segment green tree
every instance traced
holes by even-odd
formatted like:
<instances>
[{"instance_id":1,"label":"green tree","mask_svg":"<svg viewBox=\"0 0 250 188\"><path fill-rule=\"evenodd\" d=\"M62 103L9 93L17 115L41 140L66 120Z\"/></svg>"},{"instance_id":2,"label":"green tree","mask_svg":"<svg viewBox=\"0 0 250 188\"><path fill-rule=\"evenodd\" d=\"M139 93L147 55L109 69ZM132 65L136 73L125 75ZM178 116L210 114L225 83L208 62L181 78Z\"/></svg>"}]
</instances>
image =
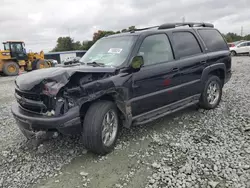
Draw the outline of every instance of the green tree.
<instances>
[{"instance_id":1,"label":"green tree","mask_svg":"<svg viewBox=\"0 0 250 188\"><path fill-rule=\"evenodd\" d=\"M135 26L131 26L126 29L122 29L121 31L111 31L99 30L93 34L93 37L91 41L83 41L82 43L79 41L74 42L74 41L72 38L68 37L59 37L57 41L57 45L56 46L52 51L56 52L57 51L63 51L80 50L87 50L98 40L107 35L111 35L120 33L124 32L128 32L131 30L137 29L136 28Z\"/></svg>"},{"instance_id":2,"label":"green tree","mask_svg":"<svg viewBox=\"0 0 250 188\"><path fill-rule=\"evenodd\" d=\"M82 44L82 50L87 50L95 43L92 41L84 41Z\"/></svg>"},{"instance_id":3,"label":"green tree","mask_svg":"<svg viewBox=\"0 0 250 188\"><path fill-rule=\"evenodd\" d=\"M227 42L233 42L241 40L243 40L243 37L235 33L232 33L230 32L225 35L225 40L226 38Z\"/></svg>"},{"instance_id":4,"label":"green tree","mask_svg":"<svg viewBox=\"0 0 250 188\"><path fill-rule=\"evenodd\" d=\"M250 41L250 34L249 34L245 36L244 39L245 40L246 40Z\"/></svg>"},{"instance_id":5,"label":"green tree","mask_svg":"<svg viewBox=\"0 0 250 188\"><path fill-rule=\"evenodd\" d=\"M124 32L128 32L128 30L126 29L122 29L121 33L122 32L123 33Z\"/></svg>"},{"instance_id":6,"label":"green tree","mask_svg":"<svg viewBox=\"0 0 250 188\"><path fill-rule=\"evenodd\" d=\"M57 43L56 47L51 51L66 51L73 50L73 39L72 39L69 37L60 37L57 39Z\"/></svg>"},{"instance_id":7,"label":"green tree","mask_svg":"<svg viewBox=\"0 0 250 188\"><path fill-rule=\"evenodd\" d=\"M101 38L107 35L112 35L116 33L117 32L111 31L107 31L99 30L93 34L93 42L95 42Z\"/></svg>"},{"instance_id":8,"label":"green tree","mask_svg":"<svg viewBox=\"0 0 250 188\"><path fill-rule=\"evenodd\" d=\"M79 41L77 41L73 43L73 49L76 50L81 50L82 48L81 42Z\"/></svg>"},{"instance_id":9,"label":"green tree","mask_svg":"<svg viewBox=\"0 0 250 188\"><path fill-rule=\"evenodd\" d=\"M131 26L127 29L130 30L135 30L137 28L135 26Z\"/></svg>"},{"instance_id":10,"label":"green tree","mask_svg":"<svg viewBox=\"0 0 250 188\"><path fill-rule=\"evenodd\" d=\"M57 40L57 44L55 48L52 51L56 52L61 51L65 51L78 50L82 49L82 46L80 41L73 42L75 41L72 38L68 37L59 37Z\"/></svg>"}]
</instances>

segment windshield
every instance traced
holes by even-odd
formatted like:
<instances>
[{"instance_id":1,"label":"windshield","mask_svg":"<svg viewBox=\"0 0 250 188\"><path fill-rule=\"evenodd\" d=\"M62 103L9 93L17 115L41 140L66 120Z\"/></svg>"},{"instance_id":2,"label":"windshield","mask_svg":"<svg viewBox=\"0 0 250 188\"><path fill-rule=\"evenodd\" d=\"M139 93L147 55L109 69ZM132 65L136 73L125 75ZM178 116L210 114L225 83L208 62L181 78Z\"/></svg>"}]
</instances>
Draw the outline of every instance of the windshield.
<instances>
[{"instance_id":1,"label":"windshield","mask_svg":"<svg viewBox=\"0 0 250 188\"><path fill-rule=\"evenodd\" d=\"M81 59L80 62L83 63L90 63L94 62L103 64L105 66L115 66L115 67L120 65L126 60L136 39L136 36L119 36L121 37L117 37L103 38L97 41L86 53Z\"/></svg>"}]
</instances>

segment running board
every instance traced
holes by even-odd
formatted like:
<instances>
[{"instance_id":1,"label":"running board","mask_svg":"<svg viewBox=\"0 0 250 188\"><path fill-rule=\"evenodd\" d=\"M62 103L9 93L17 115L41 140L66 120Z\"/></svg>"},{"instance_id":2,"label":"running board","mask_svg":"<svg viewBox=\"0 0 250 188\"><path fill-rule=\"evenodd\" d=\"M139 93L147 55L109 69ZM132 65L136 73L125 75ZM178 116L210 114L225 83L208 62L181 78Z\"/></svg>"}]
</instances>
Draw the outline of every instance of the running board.
<instances>
[{"instance_id":1,"label":"running board","mask_svg":"<svg viewBox=\"0 0 250 188\"><path fill-rule=\"evenodd\" d=\"M137 116L133 117L133 125L140 125L145 124L160 118L170 114L186 108L196 104L199 102L200 94L178 101L173 103L145 113Z\"/></svg>"}]
</instances>

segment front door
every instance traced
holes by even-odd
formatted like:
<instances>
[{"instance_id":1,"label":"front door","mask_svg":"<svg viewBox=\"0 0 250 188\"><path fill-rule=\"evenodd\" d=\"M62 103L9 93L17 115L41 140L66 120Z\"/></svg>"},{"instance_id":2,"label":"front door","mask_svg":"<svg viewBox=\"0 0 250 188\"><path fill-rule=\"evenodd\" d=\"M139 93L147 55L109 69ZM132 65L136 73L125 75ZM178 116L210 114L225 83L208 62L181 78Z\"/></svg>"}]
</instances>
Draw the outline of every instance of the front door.
<instances>
[{"instance_id":1,"label":"front door","mask_svg":"<svg viewBox=\"0 0 250 188\"><path fill-rule=\"evenodd\" d=\"M144 113L171 103L176 100L176 94L178 93L178 89L174 89L179 83L179 77L178 79L179 72L176 66L173 53L168 37L164 32L160 34L156 34L145 37L139 49L138 54L143 56L144 60L144 65L139 72L134 73L132 79L133 97L131 101L132 107L132 112L133 116L135 116Z\"/></svg>"}]
</instances>

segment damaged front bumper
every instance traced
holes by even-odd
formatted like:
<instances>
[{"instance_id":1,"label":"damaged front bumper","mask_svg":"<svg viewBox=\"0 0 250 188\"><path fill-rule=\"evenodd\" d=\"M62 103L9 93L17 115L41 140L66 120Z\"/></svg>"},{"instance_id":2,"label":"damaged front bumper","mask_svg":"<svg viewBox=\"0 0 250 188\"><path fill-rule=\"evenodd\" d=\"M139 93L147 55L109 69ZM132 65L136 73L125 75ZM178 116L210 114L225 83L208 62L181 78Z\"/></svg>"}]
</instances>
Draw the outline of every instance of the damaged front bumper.
<instances>
[{"instance_id":1,"label":"damaged front bumper","mask_svg":"<svg viewBox=\"0 0 250 188\"><path fill-rule=\"evenodd\" d=\"M74 106L76 107L71 108L64 114L60 116L52 116L50 117L42 115L35 114L27 111L23 109L17 104L13 104L11 110L13 115L16 120L18 126L24 134L24 132L28 135L24 135L27 137L33 133L37 131L53 131L57 130L63 134L70 135L74 134L78 134L81 130L81 125L80 110L79 106Z\"/></svg>"}]
</instances>

